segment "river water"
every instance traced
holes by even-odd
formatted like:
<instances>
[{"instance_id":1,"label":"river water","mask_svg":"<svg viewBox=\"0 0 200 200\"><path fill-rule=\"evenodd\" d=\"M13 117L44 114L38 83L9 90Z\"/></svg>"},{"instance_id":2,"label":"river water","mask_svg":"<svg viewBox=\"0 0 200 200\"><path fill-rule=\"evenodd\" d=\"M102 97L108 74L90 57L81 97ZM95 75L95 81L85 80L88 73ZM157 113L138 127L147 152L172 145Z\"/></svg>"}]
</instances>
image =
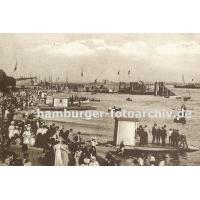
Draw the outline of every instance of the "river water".
<instances>
[{"instance_id":1,"label":"river water","mask_svg":"<svg viewBox=\"0 0 200 200\"><path fill-rule=\"evenodd\" d=\"M127 111L152 111L156 110L161 111L166 111L175 113L176 111L180 110L182 104L184 103L187 109L192 112L192 116L188 119L185 125L174 123L172 118L151 118L147 117L143 118L139 118L139 125L147 125L150 132L152 127L155 122L160 126L167 125L167 128L176 128L187 136L188 144L193 145L199 147L200 145L200 89L178 89L172 88L173 92L174 92L178 95L186 96L191 95L191 100L184 102L180 100L155 96L132 95L118 94L97 94L93 95L89 93L79 93L79 95L86 96L90 98L94 98L102 100L100 102L91 102L91 105L96 107L98 111L107 111L109 107L115 106L126 110ZM64 124L65 128L73 128L74 132L81 131L84 136L90 138L94 136L98 137L98 141L104 142L113 140L114 126L114 119L109 117L102 118L82 119L74 119L70 118L64 119L56 119L63 122L61 123ZM200 165L200 151L196 152L170 155L172 165ZM126 101L127 96L133 99L133 101ZM151 135L149 135L149 139L151 142Z\"/></svg>"}]
</instances>

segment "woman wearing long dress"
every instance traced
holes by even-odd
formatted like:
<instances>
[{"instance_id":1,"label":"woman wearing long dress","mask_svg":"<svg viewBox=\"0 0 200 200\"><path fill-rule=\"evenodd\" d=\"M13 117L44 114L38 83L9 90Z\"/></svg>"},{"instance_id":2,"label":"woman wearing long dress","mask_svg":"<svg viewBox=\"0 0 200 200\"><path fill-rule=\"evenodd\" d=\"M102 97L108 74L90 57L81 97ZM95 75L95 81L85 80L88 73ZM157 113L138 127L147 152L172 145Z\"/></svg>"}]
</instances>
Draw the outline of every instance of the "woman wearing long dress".
<instances>
[{"instance_id":1,"label":"woman wearing long dress","mask_svg":"<svg viewBox=\"0 0 200 200\"><path fill-rule=\"evenodd\" d=\"M61 146L60 142L58 143L55 145L54 145L55 159L54 165L57 166L63 166L63 163L61 150Z\"/></svg>"},{"instance_id":2,"label":"woman wearing long dress","mask_svg":"<svg viewBox=\"0 0 200 200\"><path fill-rule=\"evenodd\" d=\"M62 139L59 139L59 143L57 143L54 147L55 157L55 161L54 165L57 166L68 166L69 162L69 155L68 155L69 153L68 146L64 144L63 145Z\"/></svg>"},{"instance_id":3,"label":"woman wearing long dress","mask_svg":"<svg viewBox=\"0 0 200 200\"><path fill-rule=\"evenodd\" d=\"M68 166L69 164L69 152L68 147L65 143L64 145L61 141L61 155L63 163L63 166Z\"/></svg>"}]
</instances>

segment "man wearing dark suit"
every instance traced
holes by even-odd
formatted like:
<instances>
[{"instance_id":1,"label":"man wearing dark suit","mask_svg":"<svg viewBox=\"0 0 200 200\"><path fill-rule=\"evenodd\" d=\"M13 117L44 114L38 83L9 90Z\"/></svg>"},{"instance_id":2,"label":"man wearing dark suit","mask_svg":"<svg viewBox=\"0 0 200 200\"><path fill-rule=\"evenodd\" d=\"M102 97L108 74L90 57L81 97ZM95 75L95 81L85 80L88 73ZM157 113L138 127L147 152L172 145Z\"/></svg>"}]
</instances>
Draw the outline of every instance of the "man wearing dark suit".
<instances>
[{"instance_id":1,"label":"man wearing dark suit","mask_svg":"<svg viewBox=\"0 0 200 200\"><path fill-rule=\"evenodd\" d=\"M165 124L162 128L161 133L162 145L165 146L166 142L167 133L166 126Z\"/></svg>"},{"instance_id":2,"label":"man wearing dark suit","mask_svg":"<svg viewBox=\"0 0 200 200\"><path fill-rule=\"evenodd\" d=\"M152 143L153 145L156 141L157 128L157 124L153 124L155 125L152 127Z\"/></svg>"}]
</instances>

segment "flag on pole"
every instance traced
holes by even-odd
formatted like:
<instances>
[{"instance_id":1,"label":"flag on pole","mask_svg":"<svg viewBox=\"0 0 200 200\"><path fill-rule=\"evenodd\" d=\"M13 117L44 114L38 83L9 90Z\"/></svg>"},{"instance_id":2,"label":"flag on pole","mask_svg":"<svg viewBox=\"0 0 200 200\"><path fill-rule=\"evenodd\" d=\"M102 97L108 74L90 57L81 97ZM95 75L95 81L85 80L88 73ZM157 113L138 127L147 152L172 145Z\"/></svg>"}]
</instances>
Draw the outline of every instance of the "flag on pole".
<instances>
[{"instance_id":1,"label":"flag on pole","mask_svg":"<svg viewBox=\"0 0 200 200\"><path fill-rule=\"evenodd\" d=\"M118 72L118 75L120 75L120 69Z\"/></svg>"},{"instance_id":2,"label":"flag on pole","mask_svg":"<svg viewBox=\"0 0 200 200\"><path fill-rule=\"evenodd\" d=\"M128 74L129 76L131 72L131 71L129 69Z\"/></svg>"},{"instance_id":3,"label":"flag on pole","mask_svg":"<svg viewBox=\"0 0 200 200\"><path fill-rule=\"evenodd\" d=\"M17 69L17 60L14 68L14 73Z\"/></svg>"},{"instance_id":4,"label":"flag on pole","mask_svg":"<svg viewBox=\"0 0 200 200\"><path fill-rule=\"evenodd\" d=\"M83 77L83 71L81 71L81 77Z\"/></svg>"}]
</instances>

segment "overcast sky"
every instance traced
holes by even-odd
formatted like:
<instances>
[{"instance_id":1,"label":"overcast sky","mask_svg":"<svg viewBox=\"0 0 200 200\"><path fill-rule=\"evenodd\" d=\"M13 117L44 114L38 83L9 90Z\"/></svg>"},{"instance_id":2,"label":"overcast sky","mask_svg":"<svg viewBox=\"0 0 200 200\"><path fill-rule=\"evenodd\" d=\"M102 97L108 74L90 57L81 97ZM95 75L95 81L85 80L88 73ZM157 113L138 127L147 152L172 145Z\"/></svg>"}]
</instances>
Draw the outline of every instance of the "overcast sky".
<instances>
[{"instance_id":1,"label":"overcast sky","mask_svg":"<svg viewBox=\"0 0 200 200\"><path fill-rule=\"evenodd\" d=\"M0 34L0 68L4 70L7 74L16 77L22 75L39 75L43 77L53 76L54 79L59 76L61 80L68 78L68 81L80 81L81 77L81 71L83 71L83 81L93 81L97 78L98 80L107 79L115 81L119 81L129 80L128 71L131 71L130 79L133 81L137 80L150 81L160 80L161 81L181 81L182 74L184 74L185 80L190 82L193 77L196 81L200 81L200 34ZM18 64L16 73L13 72L16 60ZM120 69L120 75L117 74Z\"/></svg>"}]
</instances>

